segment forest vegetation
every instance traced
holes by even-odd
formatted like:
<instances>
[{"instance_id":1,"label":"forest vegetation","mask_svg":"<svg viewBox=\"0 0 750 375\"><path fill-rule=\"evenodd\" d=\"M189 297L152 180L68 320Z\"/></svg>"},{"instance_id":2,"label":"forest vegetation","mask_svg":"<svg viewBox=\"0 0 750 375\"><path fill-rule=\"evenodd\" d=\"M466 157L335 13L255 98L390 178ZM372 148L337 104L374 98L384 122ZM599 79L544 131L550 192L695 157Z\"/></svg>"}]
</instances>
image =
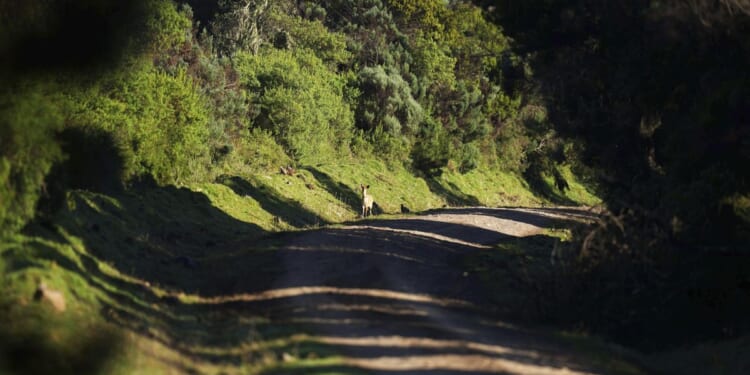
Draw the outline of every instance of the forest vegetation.
<instances>
[{"instance_id":1,"label":"forest vegetation","mask_svg":"<svg viewBox=\"0 0 750 375\"><path fill-rule=\"evenodd\" d=\"M212 244L223 238L305 228L354 220L360 209L356 193L360 184L371 185L377 213L393 214L459 205L515 206L570 205L598 206L603 214L594 224L575 226L558 245L562 264L526 286L535 296L533 308L521 314L528 322L589 333L648 353L711 340L746 340L750 327L750 122L750 6L745 0L550 1L546 0L235 0L42 1L0 2L0 239L0 340L0 369L16 366L4 357L27 341L8 337L35 338L60 318L39 313L25 320L21 301L42 277L77 298L80 313L98 315L110 301L88 288L115 289L117 285L66 274L63 258L84 270L91 253L100 271L127 280L101 254L125 251L123 241L149 242L150 228L210 228L200 240ZM59 340L108 318L72 319ZM46 347L44 353L71 361L70 373L90 369L66 352ZM113 334L110 327L79 350L84 356ZM116 240L81 241L90 232L105 233Z\"/></svg>"}]
</instances>

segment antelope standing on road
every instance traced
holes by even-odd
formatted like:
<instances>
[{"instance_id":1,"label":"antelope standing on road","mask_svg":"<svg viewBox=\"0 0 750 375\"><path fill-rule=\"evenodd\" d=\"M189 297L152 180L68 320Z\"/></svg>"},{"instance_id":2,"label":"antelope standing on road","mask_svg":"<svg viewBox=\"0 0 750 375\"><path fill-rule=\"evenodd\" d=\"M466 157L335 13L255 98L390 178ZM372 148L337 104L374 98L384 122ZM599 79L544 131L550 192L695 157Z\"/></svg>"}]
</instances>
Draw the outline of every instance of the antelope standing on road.
<instances>
[{"instance_id":1,"label":"antelope standing on road","mask_svg":"<svg viewBox=\"0 0 750 375\"><path fill-rule=\"evenodd\" d=\"M362 193L362 216L363 218L367 216L372 215L373 200L372 196L368 194L367 190L369 189L369 185L366 186L361 184L360 186Z\"/></svg>"}]
</instances>

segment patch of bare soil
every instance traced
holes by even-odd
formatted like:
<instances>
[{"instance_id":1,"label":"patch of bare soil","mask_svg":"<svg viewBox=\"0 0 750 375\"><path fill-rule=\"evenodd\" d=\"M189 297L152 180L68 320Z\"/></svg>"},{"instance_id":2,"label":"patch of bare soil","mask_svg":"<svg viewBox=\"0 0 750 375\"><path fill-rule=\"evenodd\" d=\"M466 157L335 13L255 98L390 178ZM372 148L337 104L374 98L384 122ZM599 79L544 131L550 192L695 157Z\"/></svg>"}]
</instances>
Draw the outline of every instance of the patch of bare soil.
<instances>
[{"instance_id":1,"label":"patch of bare soil","mask_svg":"<svg viewBox=\"0 0 750 375\"><path fill-rule=\"evenodd\" d=\"M460 373L546 374L585 374L602 373L574 351L541 334L498 320L489 305L478 279L463 270L462 259L471 252L486 251L494 244L518 236L534 235L561 221L588 220L594 215L584 210L566 208L518 209L462 208L434 211L424 215L394 220L365 221L358 225L301 232L285 236L278 251L283 271L263 298L275 300L275 308L268 316L272 322L302 324L308 332L305 341L328 348L342 356L343 365L306 369L300 373L344 372L360 370L377 373L411 373L447 374Z\"/></svg>"}]
</instances>

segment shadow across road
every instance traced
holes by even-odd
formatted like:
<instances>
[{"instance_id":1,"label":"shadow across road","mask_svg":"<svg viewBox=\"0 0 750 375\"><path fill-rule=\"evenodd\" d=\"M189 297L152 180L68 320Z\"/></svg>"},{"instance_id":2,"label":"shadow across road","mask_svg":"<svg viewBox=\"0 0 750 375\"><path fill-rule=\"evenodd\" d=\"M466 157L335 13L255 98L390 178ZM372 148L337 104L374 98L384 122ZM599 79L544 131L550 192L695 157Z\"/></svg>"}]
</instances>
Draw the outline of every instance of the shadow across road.
<instances>
[{"instance_id":1,"label":"shadow across road","mask_svg":"<svg viewBox=\"0 0 750 375\"><path fill-rule=\"evenodd\" d=\"M298 368L281 365L270 369L265 373L323 373L327 371L342 373L408 373L412 374L521 373L573 374L596 373L595 369L574 353L545 336L499 320L480 279L465 271L463 263L467 256L479 251L487 251L496 243L513 239L503 229L485 225L479 216L541 226L567 218L563 213L551 216L548 212L467 208L433 211L426 215L396 220L370 220L340 228L329 228L301 233L289 237L277 251L286 271L273 283L273 291L280 297L278 308L270 317L272 321L301 324L306 335L293 338L279 349L295 358L308 360L306 365ZM317 365L309 359L321 358L332 354L339 358L338 363ZM244 303L252 304L253 297L245 296Z\"/></svg>"},{"instance_id":2,"label":"shadow across road","mask_svg":"<svg viewBox=\"0 0 750 375\"><path fill-rule=\"evenodd\" d=\"M259 233L259 229L218 217L223 225L194 232L185 231L191 224L187 222L156 232L129 240L125 238L118 255L97 250L105 240L119 235L88 224L67 229L84 240L92 253L79 250L69 255L37 243L34 257L54 259L58 265L80 275L89 284L103 293L101 313L117 325L156 341L198 362L234 368L265 365L263 373L407 373L411 374L522 373L570 374L597 373L591 365L552 339L502 321L477 275L465 271L465 258L477 252L492 251L492 245L515 238L504 230L509 222L543 226L559 219L545 212L529 210L470 208L433 211L425 215L402 219L361 221L348 226L249 237L233 241L214 239L215 235L238 233ZM131 202L123 197L118 207L108 208L107 220L115 220L118 210L126 209ZM108 261L120 274L105 272L100 265ZM183 363L182 371L201 374L202 370ZM195 200L202 210L203 197L183 196ZM487 218L507 220L484 225ZM195 264L177 261L188 256ZM89 204L103 209L104 201ZM152 246L150 254L138 252ZM161 292L156 292L152 286L159 285Z\"/></svg>"}]
</instances>

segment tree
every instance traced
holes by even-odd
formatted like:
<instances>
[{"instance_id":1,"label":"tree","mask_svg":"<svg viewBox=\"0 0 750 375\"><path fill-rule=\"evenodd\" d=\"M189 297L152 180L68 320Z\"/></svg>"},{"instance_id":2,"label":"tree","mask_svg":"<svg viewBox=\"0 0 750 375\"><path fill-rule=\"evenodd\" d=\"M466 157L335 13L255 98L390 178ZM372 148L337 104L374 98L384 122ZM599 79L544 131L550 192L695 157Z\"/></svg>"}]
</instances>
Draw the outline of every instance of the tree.
<instances>
[{"instance_id":1,"label":"tree","mask_svg":"<svg viewBox=\"0 0 750 375\"><path fill-rule=\"evenodd\" d=\"M731 228L734 235L718 237L726 240L735 236L738 223L732 197L748 195L750 172L740 166L750 162L747 144L741 140L749 133L747 115L750 80L745 71L750 58L750 42L742 36L750 27L750 16L742 11L741 2L673 1L658 3L580 2L506 1L496 14L501 15L500 21L520 42L521 48L538 56L533 62L539 89L549 104L550 118L561 134L575 138L585 145L582 156L585 163L596 168L607 199L614 209L637 206L660 218L660 225L677 238L714 242L718 238L709 234Z\"/></svg>"},{"instance_id":2,"label":"tree","mask_svg":"<svg viewBox=\"0 0 750 375\"><path fill-rule=\"evenodd\" d=\"M220 13L214 20L212 24L212 31L216 38L220 53L230 56L239 50L248 50L254 54L258 53L264 37L264 30L270 5L269 0L220 0Z\"/></svg>"},{"instance_id":3,"label":"tree","mask_svg":"<svg viewBox=\"0 0 750 375\"><path fill-rule=\"evenodd\" d=\"M263 128L273 133L277 141L299 162L311 162L348 153L353 129L353 116L343 96L345 79L332 71L310 50L304 49L293 51L268 48L255 55L248 53L238 53L235 57L235 63L241 82L257 111L253 115L252 122L254 126Z\"/></svg>"}]
</instances>

